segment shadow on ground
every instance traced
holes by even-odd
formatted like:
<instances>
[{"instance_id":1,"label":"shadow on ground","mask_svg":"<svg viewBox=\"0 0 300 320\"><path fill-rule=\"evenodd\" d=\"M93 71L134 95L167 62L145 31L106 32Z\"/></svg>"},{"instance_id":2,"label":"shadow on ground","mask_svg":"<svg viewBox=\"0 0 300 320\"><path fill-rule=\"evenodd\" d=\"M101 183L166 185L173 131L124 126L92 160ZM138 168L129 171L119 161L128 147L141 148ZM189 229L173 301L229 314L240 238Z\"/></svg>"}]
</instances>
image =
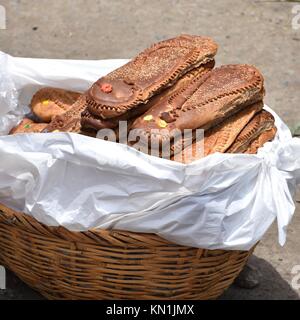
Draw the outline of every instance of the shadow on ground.
<instances>
[{"instance_id":1,"label":"shadow on ground","mask_svg":"<svg viewBox=\"0 0 300 320\"><path fill-rule=\"evenodd\" d=\"M287 300L299 300L299 295L293 290L288 282L284 280L271 264L266 261L255 256L251 257L251 262L255 264L261 275L260 278L260 283L255 289L243 289L234 284L219 298L222 300L276 300L280 299ZM0 290L0 300L39 300L44 299L40 294L30 288L20 280L11 272L7 270L7 290Z\"/></svg>"},{"instance_id":2,"label":"shadow on ground","mask_svg":"<svg viewBox=\"0 0 300 320\"><path fill-rule=\"evenodd\" d=\"M37 292L33 290L29 287L23 282L13 273L10 271L6 269L6 290L0 290L0 300L41 300L45 298L42 296Z\"/></svg>"},{"instance_id":3,"label":"shadow on ground","mask_svg":"<svg viewBox=\"0 0 300 320\"><path fill-rule=\"evenodd\" d=\"M252 289L244 289L240 288L234 284L219 298L225 300L299 300L299 295L294 291L289 283L281 277L281 276L271 264L265 260L257 257L255 255L251 257L251 261L256 267L261 274L259 284L256 288Z\"/></svg>"}]
</instances>

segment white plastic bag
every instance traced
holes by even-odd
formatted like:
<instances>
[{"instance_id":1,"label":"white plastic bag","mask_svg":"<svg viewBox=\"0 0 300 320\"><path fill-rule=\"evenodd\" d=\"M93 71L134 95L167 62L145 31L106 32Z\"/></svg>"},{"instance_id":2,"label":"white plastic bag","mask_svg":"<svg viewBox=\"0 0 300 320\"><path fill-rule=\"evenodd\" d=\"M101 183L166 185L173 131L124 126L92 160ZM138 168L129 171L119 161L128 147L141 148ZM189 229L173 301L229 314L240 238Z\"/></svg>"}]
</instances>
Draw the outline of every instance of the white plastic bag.
<instances>
[{"instance_id":1,"label":"white plastic bag","mask_svg":"<svg viewBox=\"0 0 300 320\"><path fill-rule=\"evenodd\" d=\"M0 203L31 215L42 223L53 226L63 226L71 230L80 231L96 228L110 228L140 232L156 233L169 240L183 245L211 249L235 249L248 250L261 238L277 217L280 242L283 246L286 238L286 229L293 215L295 208L292 197L300 180L300 140L291 137L290 131L273 111L278 131L276 139L259 150L258 155L215 154L187 165L149 156L123 145L75 134L64 133L0 136ZM73 61L14 58L0 53L0 130L6 134L25 111L32 95L39 87L52 86L82 91L102 75L123 64L127 60Z\"/></svg>"}]
</instances>

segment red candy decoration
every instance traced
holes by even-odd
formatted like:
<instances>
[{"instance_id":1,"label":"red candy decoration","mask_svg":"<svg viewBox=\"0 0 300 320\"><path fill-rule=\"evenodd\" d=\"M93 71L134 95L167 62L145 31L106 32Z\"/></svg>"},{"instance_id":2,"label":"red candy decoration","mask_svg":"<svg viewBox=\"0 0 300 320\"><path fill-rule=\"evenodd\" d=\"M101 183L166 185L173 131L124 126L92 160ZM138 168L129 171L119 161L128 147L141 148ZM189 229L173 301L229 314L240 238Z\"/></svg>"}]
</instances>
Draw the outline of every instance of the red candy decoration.
<instances>
[{"instance_id":1,"label":"red candy decoration","mask_svg":"<svg viewBox=\"0 0 300 320\"><path fill-rule=\"evenodd\" d=\"M101 91L103 91L105 93L111 93L113 89L112 85L107 83L103 83L105 84L101 84L100 87Z\"/></svg>"}]
</instances>

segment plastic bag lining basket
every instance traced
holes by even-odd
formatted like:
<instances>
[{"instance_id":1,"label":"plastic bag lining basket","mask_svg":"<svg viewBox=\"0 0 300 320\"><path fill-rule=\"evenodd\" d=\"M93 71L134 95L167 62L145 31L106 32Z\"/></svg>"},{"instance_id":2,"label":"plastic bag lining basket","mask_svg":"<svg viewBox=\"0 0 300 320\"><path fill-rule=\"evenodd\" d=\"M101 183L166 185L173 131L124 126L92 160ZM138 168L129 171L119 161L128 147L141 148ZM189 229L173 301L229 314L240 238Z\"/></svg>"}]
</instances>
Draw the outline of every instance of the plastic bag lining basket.
<instances>
[{"instance_id":1,"label":"plastic bag lining basket","mask_svg":"<svg viewBox=\"0 0 300 320\"><path fill-rule=\"evenodd\" d=\"M28 215L14 211L0 204L0 263L15 273L20 279L49 299L200 299L214 299L221 295L225 289L229 287L240 272L253 250L245 251L206 250L182 246L171 243L153 234L147 234L110 230L93 230L86 232L73 232L61 227L47 227Z\"/></svg>"}]
</instances>

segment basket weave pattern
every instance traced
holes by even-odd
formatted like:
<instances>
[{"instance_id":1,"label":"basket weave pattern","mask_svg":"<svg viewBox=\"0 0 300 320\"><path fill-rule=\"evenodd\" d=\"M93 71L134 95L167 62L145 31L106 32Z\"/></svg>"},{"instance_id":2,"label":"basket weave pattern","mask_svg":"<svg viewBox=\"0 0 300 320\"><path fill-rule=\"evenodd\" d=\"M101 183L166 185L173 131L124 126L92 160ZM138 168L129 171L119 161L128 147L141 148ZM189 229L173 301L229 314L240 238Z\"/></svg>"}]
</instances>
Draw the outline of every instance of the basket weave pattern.
<instances>
[{"instance_id":1,"label":"basket weave pattern","mask_svg":"<svg viewBox=\"0 0 300 320\"><path fill-rule=\"evenodd\" d=\"M186 247L171 243L156 235L110 230L96 230L84 232L73 232L61 227L49 227L42 224L30 216L12 210L0 204L0 263L12 271L26 283L49 299L203 299L214 299L221 295L224 290L228 288L242 269L253 249L248 252L242 251L208 250Z\"/></svg>"}]
</instances>

